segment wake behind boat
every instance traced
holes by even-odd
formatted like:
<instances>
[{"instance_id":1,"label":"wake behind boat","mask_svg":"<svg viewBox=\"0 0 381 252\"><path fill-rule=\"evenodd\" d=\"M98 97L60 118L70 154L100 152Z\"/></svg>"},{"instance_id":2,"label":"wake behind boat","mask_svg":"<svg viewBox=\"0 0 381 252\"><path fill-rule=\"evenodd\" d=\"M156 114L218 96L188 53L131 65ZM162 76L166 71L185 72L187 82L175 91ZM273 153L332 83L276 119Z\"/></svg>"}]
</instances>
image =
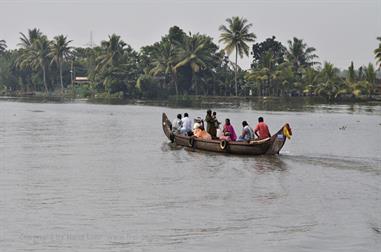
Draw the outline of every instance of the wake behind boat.
<instances>
[{"instance_id":1,"label":"wake behind boat","mask_svg":"<svg viewBox=\"0 0 381 252\"><path fill-rule=\"evenodd\" d=\"M205 140L192 136L188 136L172 132L172 124L165 113L163 113L162 118L162 125L164 133L168 138L171 142L181 146L189 147L193 149L216 152L233 154L244 155L260 155L267 154L271 155L278 154L284 145L287 137L288 139L291 134L291 130L288 123L287 123L275 134L271 137L265 139L259 140L254 140L247 142L242 142L221 140L217 139L209 140Z\"/></svg>"}]
</instances>

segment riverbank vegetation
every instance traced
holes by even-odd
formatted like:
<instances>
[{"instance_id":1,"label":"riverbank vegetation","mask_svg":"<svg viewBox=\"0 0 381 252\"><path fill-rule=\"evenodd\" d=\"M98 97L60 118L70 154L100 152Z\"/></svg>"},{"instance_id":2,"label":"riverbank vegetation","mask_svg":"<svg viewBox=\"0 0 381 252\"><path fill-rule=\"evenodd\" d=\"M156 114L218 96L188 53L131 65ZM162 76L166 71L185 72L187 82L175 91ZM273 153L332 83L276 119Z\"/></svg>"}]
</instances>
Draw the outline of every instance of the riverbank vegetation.
<instances>
[{"instance_id":1,"label":"riverbank vegetation","mask_svg":"<svg viewBox=\"0 0 381 252\"><path fill-rule=\"evenodd\" d=\"M50 39L37 28L31 29L25 33L20 33L20 41L17 49L8 50L5 40L0 40L0 93L10 95L36 95L82 97L121 97L150 99L192 95L213 96L322 96L329 100L363 96L370 97L377 93L377 68L381 67L381 37L377 38L380 44L374 51L378 66L370 64L356 68L353 62L349 62L349 68L341 71L329 62L320 63L316 48L308 45L302 38L291 38L285 46L273 36L262 41L257 41L251 24L244 18L232 17L219 27L221 33L219 41L224 45L220 49L210 36L197 33L186 33L180 28L174 25L157 43L141 47L137 52L119 36L113 33L98 46L92 47L72 47L72 41L62 34ZM243 70L238 63L238 58L251 57L251 67ZM228 57L233 54L233 61Z\"/></svg>"}]
</instances>

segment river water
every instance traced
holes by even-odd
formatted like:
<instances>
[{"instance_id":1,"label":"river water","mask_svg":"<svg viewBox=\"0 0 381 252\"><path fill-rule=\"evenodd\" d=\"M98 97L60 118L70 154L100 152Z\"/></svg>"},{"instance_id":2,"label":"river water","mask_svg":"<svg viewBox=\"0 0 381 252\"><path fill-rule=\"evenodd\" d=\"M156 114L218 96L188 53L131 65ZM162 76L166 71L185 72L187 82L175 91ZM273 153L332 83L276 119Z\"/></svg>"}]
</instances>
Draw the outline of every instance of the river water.
<instances>
[{"instance_id":1,"label":"river water","mask_svg":"<svg viewBox=\"0 0 381 252\"><path fill-rule=\"evenodd\" d=\"M258 116L262 115L273 133L286 122L290 123L294 134L291 141L287 141L280 155L249 157L196 152L172 146L163 134L161 126L161 114L165 111L173 119L177 113L188 112L192 117L205 115L205 108L182 108L139 105L103 105L80 102L59 104L55 103L30 103L1 99L0 107L0 251L259 251L381 251L381 105L313 105L286 111L257 108L251 104L243 104L229 108L220 105L217 110L220 121L228 117L238 131L240 121L247 120L253 127Z\"/></svg>"}]
</instances>

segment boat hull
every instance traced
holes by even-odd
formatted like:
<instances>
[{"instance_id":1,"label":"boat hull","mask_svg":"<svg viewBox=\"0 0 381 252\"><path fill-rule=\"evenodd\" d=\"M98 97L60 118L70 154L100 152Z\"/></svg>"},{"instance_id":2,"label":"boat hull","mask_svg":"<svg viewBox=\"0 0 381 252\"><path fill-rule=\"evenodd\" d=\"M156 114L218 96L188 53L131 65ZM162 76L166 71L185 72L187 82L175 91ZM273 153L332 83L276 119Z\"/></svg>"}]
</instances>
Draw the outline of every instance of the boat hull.
<instances>
[{"instance_id":1,"label":"boat hull","mask_svg":"<svg viewBox=\"0 0 381 252\"><path fill-rule=\"evenodd\" d=\"M177 134L172 133L172 126L170 121L165 113L163 113L162 120L162 125L164 133L170 141L178 145L191 148L190 149L207 151L240 155L259 155L270 154L268 155L278 154L284 145L286 140L283 128L286 127L290 127L286 124L275 134L271 137L263 140L259 140L247 142L241 142L218 140L205 140L196 138L192 136L188 136Z\"/></svg>"}]
</instances>

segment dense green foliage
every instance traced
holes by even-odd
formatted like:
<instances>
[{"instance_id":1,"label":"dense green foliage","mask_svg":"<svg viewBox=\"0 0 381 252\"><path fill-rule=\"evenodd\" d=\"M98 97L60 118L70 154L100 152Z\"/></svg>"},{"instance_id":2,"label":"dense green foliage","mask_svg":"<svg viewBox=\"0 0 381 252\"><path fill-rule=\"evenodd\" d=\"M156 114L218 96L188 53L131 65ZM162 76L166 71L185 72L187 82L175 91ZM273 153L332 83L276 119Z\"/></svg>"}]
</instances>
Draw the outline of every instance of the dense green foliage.
<instances>
[{"instance_id":1,"label":"dense green foliage","mask_svg":"<svg viewBox=\"0 0 381 252\"><path fill-rule=\"evenodd\" d=\"M292 38L285 46L273 36L261 42L254 43L256 36L249 30L253 27L243 18L233 17L226 20L227 24L219 27L221 32L220 41L225 45L222 50L214 43L211 37L198 33L188 34L176 26L171 27L166 35L152 45L144 46L137 52L117 35L112 34L98 46L84 48L71 46L72 41L63 35L59 35L50 40L37 28L29 30L26 34L20 32L20 42L17 49L8 50L5 40L0 40L0 92L8 94L30 94L61 95L89 97L126 97L151 99L168 97L169 95L240 96L254 95L259 96L309 96L320 95L332 101L338 98L364 95L369 96L373 94L376 81L376 71L374 65L362 66L356 70L352 61L347 71L341 71L327 61L321 65L317 60L316 49L307 45L302 39ZM252 62L250 69L246 70L239 68L237 63L238 57L248 56L251 52ZM374 52L377 61L381 67L381 38L378 38L380 45ZM230 61L229 56L233 51L235 55L235 62ZM84 82L76 81L76 77L81 77Z\"/></svg>"}]
</instances>

